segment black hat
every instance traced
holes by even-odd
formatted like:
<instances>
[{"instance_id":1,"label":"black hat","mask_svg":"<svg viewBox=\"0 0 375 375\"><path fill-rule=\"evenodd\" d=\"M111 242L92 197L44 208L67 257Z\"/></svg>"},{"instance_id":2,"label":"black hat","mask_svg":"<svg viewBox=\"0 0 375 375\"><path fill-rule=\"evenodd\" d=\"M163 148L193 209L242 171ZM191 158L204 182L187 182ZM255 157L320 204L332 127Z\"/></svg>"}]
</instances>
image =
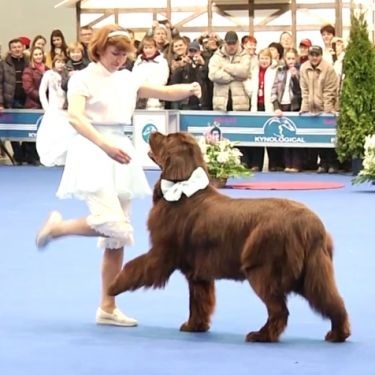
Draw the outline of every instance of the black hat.
<instances>
[{"instance_id":1,"label":"black hat","mask_svg":"<svg viewBox=\"0 0 375 375\"><path fill-rule=\"evenodd\" d=\"M195 41L190 42L188 48L188 50L194 50L199 51L200 49L200 45L198 41L197 40L193 40Z\"/></svg>"},{"instance_id":2,"label":"black hat","mask_svg":"<svg viewBox=\"0 0 375 375\"><path fill-rule=\"evenodd\" d=\"M234 31L229 31L225 34L224 41L228 44L233 44L238 42L238 36L236 32Z\"/></svg>"},{"instance_id":3,"label":"black hat","mask_svg":"<svg viewBox=\"0 0 375 375\"><path fill-rule=\"evenodd\" d=\"M322 55L323 53L323 51L321 47L317 45L315 45L311 46L308 50L308 54L311 55Z\"/></svg>"}]
</instances>

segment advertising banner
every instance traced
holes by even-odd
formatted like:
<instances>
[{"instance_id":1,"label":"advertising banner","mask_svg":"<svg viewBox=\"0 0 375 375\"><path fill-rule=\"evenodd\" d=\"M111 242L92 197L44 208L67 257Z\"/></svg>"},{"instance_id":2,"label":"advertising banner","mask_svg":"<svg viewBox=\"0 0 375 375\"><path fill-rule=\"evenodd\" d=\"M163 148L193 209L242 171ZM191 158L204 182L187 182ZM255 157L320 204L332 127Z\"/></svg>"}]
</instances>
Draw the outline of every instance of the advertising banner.
<instances>
[{"instance_id":1,"label":"advertising banner","mask_svg":"<svg viewBox=\"0 0 375 375\"><path fill-rule=\"evenodd\" d=\"M304 147L331 148L335 147L336 127L336 116L329 114L323 114L316 116L310 115L300 115L295 112L285 112L283 117L277 117L272 114L263 113L237 112L185 111L180 111L180 130L189 132L201 136L208 127L212 127L219 126L224 137L236 142L244 146L266 146L289 147Z\"/></svg>"}]
</instances>

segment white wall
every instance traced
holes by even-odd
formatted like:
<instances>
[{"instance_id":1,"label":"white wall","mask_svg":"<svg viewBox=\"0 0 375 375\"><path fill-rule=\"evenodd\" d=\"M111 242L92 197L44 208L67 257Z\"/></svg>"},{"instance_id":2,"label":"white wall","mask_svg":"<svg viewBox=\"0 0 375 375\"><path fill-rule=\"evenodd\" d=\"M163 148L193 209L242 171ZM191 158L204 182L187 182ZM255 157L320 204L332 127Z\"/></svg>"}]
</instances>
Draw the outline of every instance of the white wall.
<instances>
[{"instance_id":1,"label":"white wall","mask_svg":"<svg viewBox=\"0 0 375 375\"><path fill-rule=\"evenodd\" d=\"M50 34L53 29L61 29L68 43L76 40L75 30L75 8L59 8L55 9L54 7L60 0L0 0L0 43L2 46L2 57L8 50L8 41L16 37L23 36L27 36L32 40L35 35L40 34L46 37L48 42Z\"/></svg>"}]
</instances>

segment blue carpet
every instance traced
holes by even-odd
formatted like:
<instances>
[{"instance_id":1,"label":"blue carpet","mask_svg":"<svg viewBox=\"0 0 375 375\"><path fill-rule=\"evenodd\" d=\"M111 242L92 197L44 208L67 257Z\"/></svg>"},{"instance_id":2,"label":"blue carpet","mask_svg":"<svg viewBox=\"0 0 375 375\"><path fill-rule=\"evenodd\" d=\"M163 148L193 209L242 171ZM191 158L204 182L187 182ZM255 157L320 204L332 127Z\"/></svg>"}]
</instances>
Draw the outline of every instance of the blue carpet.
<instances>
[{"instance_id":1,"label":"blue carpet","mask_svg":"<svg viewBox=\"0 0 375 375\"><path fill-rule=\"evenodd\" d=\"M278 344L248 344L243 341L246 333L259 327L264 323L266 315L264 307L247 284L224 281L217 282L217 306L210 332L202 334L179 333L178 327L187 318L188 304L186 283L180 274L174 274L164 290L135 292L121 295L117 301L122 309L139 320L141 326L134 328L98 327L93 323L99 297L101 251L96 248L96 240L89 238L70 238L56 241L43 253L37 252L34 246L35 233L49 211L56 208L62 211L65 217L74 217L87 214L83 202L72 200L59 201L54 197L61 173L59 168L12 167L0 166L1 244L0 290L2 301L0 309L0 375L40 374L47 375L174 374L315 374L348 374L363 375L375 373L375 326L372 320L375 315L374 271L375 213L373 206L375 188L371 185L350 186L351 176L332 175L268 173L256 174L251 181L311 180L344 183L346 187L337 190L277 191L221 190L226 194L235 197L285 197L304 202L319 214L335 240L335 256L336 278L350 315L353 334L346 344L330 344L322 341L330 323L311 312L305 300L292 296L289 301L290 319L287 329ZM148 236L145 224L152 198L134 201L132 216L136 234L136 244L126 251L126 260L148 250ZM151 170L147 174L152 185L159 173Z\"/></svg>"}]
</instances>

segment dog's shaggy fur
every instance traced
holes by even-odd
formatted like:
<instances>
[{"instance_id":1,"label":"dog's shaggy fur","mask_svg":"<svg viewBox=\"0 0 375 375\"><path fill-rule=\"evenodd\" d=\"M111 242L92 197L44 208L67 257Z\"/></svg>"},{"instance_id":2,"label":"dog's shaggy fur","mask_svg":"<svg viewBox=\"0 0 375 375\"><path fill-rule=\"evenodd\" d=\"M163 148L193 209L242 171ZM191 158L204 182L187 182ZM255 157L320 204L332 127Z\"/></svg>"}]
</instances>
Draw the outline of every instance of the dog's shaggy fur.
<instances>
[{"instance_id":1,"label":"dog's shaggy fur","mask_svg":"<svg viewBox=\"0 0 375 375\"><path fill-rule=\"evenodd\" d=\"M189 284L190 300L190 312L188 320L181 326L180 330L199 332L209 330L210 318L215 306L215 279L247 280L267 308L268 318L261 330L247 333L246 341L276 342L287 325L288 311L286 302L288 294L294 292L306 298L312 308L323 316L331 320L332 326L325 339L332 342L342 342L351 334L346 309L335 285L332 257L333 248L331 239L318 216L301 203L283 199L234 199L221 194L211 185L188 198L184 194L178 202L167 202L163 197L159 180L154 187L153 205L148 221L151 243L149 252L134 259L126 264L109 289L111 295L144 287L163 288L173 272L178 269L184 274ZM176 133L165 136L159 133L153 133L150 138L151 155L162 169L161 178L177 182L187 180L197 167L206 168L201 151L193 137L186 133Z\"/></svg>"}]
</instances>

